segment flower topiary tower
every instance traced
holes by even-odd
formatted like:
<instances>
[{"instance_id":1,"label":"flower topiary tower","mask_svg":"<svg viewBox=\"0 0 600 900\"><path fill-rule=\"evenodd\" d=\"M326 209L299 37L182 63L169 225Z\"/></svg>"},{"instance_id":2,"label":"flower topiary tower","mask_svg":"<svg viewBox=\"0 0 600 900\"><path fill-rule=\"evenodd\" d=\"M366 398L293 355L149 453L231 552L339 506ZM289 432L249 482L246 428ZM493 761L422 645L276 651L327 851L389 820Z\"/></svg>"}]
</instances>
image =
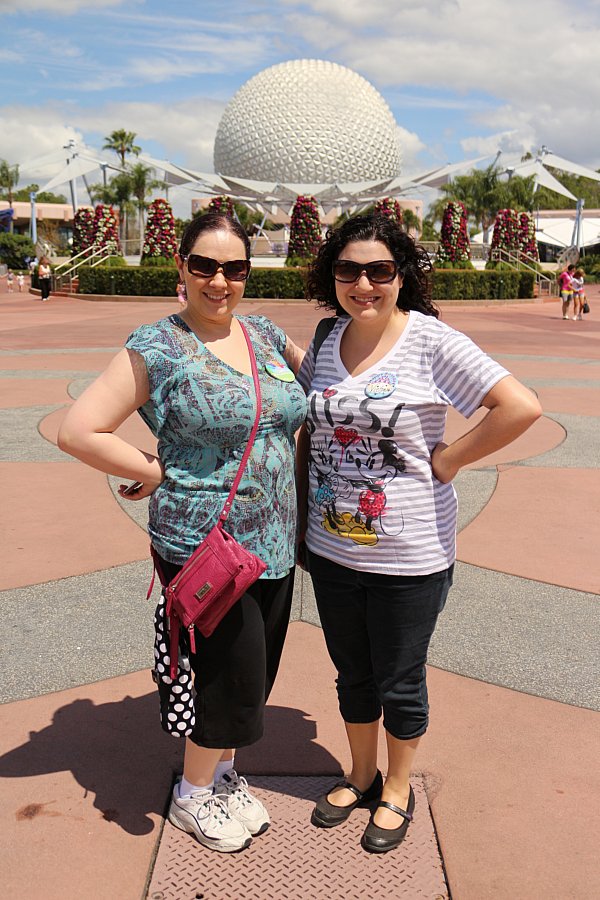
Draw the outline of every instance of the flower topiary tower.
<instances>
[{"instance_id":1,"label":"flower topiary tower","mask_svg":"<svg viewBox=\"0 0 600 900\"><path fill-rule=\"evenodd\" d=\"M219 213L226 215L234 219L234 206L231 197L224 195L213 197L207 206L207 211Z\"/></svg>"},{"instance_id":2,"label":"flower topiary tower","mask_svg":"<svg viewBox=\"0 0 600 900\"><path fill-rule=\"evenodd\" d=\"M147 222L142 253L142 261L149 259L163 259L167 261L172 259L177 251L177 241L175 233L175 222L171 206L164 198L158 198L149 203Z\"/></svg>"},{"instance_id":3,"label":"flower topiary tower","mask_svg":"<svg viewBox=\"0 0 600 900\"><path fill-rule=\"evenodd\" d=\"M96 208L94 218L93 229L94 227L94 248L99 249L104 247L108 248L110 252L116 255L121 255L121 250L119 241L117 219L112 206L100 204Z\"/></svg>"},{"instance_id":4,"label":"flower topiary tower","mask_svg":"<svg viewBox=\"0 0 600 900\"><path fill-rule=\"evenodd\" d=\"M438 258L441 268L444 264L457 265L464 265L470 262L470 243L467 226L467 209L461 201L450 201L446 206L443 217L441 233L441 243L438 254Z\"/></svg>"},{"instance_id":5,"label":"flower topiary tower","mask_svg":"<svg viewBox=\"0 0 600 900\"><path fill-rule=\"evenodd\" d=\"M535 226L532 214L524 211L518 214L519 230L518 234L519 238L519 246L520 256L527 261L539 262L539 255L538 246L535 234Z\"/></svg>"},{"instance_id":6,"label":"flower topiary tower","mask_svg":"<svg viewBox=\"0 0 600 900\"><path fill-rule=\"evenodd\" d=\"M91 208L79 208L74 217L72 252L72 256L78 255L77 254L92 247L94 243L94 212Z\"/></svg>"},{"instance_id":7,"label":"flower topiary tower","mask_svg":"<svg viewBox=\"0 0 600 900\"><path fill-rule=\"evenodd\" d=\"M293 263L294 259L309 260L315 256L322 241L322 233L319 213L317 203L313 196L298 196L293 207L290 226L290 236L288 248L288 262Z\"/></svg>"},{"instance_id":8,"label":"flower topiary tower","mask_svg":"<svg viewBox=\"0 0 600 900\"><path fill-rule=\"evenodd\" d=\"M395 198L385 197L379 200L375 203L374 210L376 214L389 217L395 220L398 225L402 226L403 222L403 214L399 202Z\"/></svg>"},{"instance_id":9,"label":"flower topiary tower","mask_svg":"<svg viewBox=\"0 0 600 900\"><path fill-rule=\"evenodd\" d=\"M498 211L496 216L492 238L490 256L493 261L495 258L494 251L504 251L513 254L518 254L520 250L520 237L519 214L513 209L503 209Z\"/></svg>"}]
</instances>

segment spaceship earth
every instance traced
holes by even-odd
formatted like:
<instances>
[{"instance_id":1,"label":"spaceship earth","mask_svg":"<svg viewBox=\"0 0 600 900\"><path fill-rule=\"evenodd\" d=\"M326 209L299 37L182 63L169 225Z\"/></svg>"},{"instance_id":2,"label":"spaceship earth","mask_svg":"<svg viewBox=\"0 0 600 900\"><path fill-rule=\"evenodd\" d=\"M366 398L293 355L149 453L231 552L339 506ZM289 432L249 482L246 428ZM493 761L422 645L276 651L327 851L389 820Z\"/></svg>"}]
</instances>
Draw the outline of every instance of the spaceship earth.
<instances>
[{"instance_id":1,"label":"spaceship earth","mask_svg":"<svg viewBox=\"0 0 600 900\"><path fill-rule=\"evenodd\" d=\"M257 180L302 183L360 182L398 176L400 170L401 154L396 135L396 122L384 99L367 80L349 68L324 60L305 59L285 62L263 70L244 84L227 105L218 127L214 148L214 171L227 176Z\"/></svg>"}]
</instances>

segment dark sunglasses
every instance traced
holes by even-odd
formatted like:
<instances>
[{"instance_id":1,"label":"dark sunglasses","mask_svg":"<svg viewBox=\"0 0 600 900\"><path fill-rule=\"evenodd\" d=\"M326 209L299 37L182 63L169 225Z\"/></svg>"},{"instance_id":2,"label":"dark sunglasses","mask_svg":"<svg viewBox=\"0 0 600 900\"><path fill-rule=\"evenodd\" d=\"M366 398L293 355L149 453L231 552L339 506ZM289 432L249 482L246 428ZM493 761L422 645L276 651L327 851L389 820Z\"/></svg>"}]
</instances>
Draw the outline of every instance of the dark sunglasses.
<instances>
[{"instance_id":1,"label":"dark sunglasses","mask_svg":"<svg viewBox=\"0 0 600 900\"><path fill-rule=\"evenodd\" d=\"M222 263L212 258L206 257L196 254L191 254L183 258L187 263L188 272L192 275L208 278L214 277L221 268L225 279L232 281L243 281L248 278L250 271L250 261L246 259L241 259L229 261Z\"/></svg>"},{"instance_id":2,"label":"dark sunglasses","mask_svg":"<svg viewBox=\"0 0 600 900\"><path fill-rule=\"evenodd\" d=\"M398 273L398 264L393 260L378 260L364 264L348 260L338 259L333 263L332 272L335 280L342 283L356 283L364 272L370 282L378 284L388 283L392 282Z\"/></svg>"}]
</instances>

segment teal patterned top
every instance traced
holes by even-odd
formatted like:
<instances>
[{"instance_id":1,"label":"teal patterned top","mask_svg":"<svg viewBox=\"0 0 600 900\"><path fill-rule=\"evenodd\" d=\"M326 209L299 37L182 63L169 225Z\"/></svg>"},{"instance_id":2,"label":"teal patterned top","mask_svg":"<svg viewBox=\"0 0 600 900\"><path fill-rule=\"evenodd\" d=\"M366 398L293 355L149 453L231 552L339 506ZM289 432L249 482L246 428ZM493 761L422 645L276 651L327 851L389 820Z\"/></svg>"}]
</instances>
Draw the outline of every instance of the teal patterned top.
<instances>
[{"instance_id":1,"label":"teal patterned top","mask_svg":"<svg viewBox=\"0 0 600 900\"><path fill-rule=\"evenodd\" d=\"M146 363L151 397L138 411L158 440L158 453L165 470L165 479L151 496L149 508L149 533L153 546L164 559L176 564L184 563L215 524L234 479L254 421L256 409L253 379L221 361L198 339L179 315L172 315L153 324L140 326L129 336L125 347L140 354ZM247 328L256 356L263 406L259 426L253 448L226 523L226 530L268 565L262 578L282 578L295 563L296 507L294 460L294 434L307 415L304 391L296 380L287 383L267 373L267 364L285 364L283 357L287 335L264 316L240 317Z\"/></svg>"}]
</instances>

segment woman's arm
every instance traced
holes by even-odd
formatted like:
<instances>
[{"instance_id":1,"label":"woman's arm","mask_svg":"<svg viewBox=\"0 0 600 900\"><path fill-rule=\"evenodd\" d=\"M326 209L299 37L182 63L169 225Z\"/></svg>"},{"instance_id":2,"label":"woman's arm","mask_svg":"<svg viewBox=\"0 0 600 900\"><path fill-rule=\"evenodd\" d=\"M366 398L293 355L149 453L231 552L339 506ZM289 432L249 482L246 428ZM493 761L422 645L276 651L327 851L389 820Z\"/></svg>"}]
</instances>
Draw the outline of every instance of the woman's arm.
<instances>
[{"instance_id":1,"label":"woman's arm","mask_svg":"<svg viewBox=\"0 0 600 900\"><path fill-rule=\"evenodd\" d=\"M295 375L297 375L305 355L305 351L300 348L292 341L290 337L286 335L286 347L283 355L288 365Z\"/></svg>"},{"instance_id":2,"label":"woman's arm","mask_svg":"<svg viewBox=\"0 0 600 900\"><path fill-rule=\"evenodd\" d=\"M542 409L536 397L531 391L512 376L507 376L495 385L485 396L481 404L490 410L482 421L467 433L448 446L442 441L434 448L431 458L433 473L437 479L443 483L451 482L463 466L476 461L500 449L510 443L523 433L542 415Z\"/></svg>"},{"instance_id":3,"label":"woman's arm","mask_svg":"<svg viewBox=\"0 0 600 900\"><path fill-rule=\"evenodd\" d=\"M298 537L299 541L298 556L298 563L305 568L303 544L307 528L308 504L308 464L310 445L310 439L306 424L302 424L297 436L296 459L296 484L298 511Z\"/></svg>"},{"instance_id":4,"label":"woman's arm","mask_svg":"<svg viewBox=\"0 0 600 900\"><path fill-rule=\"evenodd\" d=\"M126 495L128 499L141 499L151 493L163 479L164 473L158 457L138 449L112 433L135 411L149 399L149 388L146 368L143 359L134 351L122 350L111 362L105 371L81 396L70 409L60 428L57 443L61 449L100 471L141 482L143 487L131 494ZM123 485L119 492L123 495Z\"/></svg>"}]
</instances>

